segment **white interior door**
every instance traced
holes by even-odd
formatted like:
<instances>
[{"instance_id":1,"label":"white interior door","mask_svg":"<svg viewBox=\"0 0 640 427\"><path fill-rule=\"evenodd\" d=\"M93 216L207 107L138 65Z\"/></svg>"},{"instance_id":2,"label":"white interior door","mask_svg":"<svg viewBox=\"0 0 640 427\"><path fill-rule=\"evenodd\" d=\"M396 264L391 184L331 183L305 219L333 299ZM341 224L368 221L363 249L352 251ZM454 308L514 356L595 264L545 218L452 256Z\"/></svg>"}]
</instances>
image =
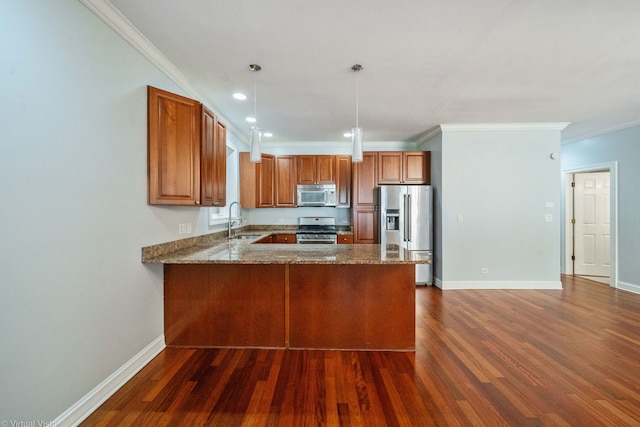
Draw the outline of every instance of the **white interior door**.
<instances>
[{"instance_id":1,"label":"white interior door","mask_svg":"<svg viewBox=\"0 0 640 427\"><path fill-rule=\"evenodd\" d=\"M594 173L581 173L575 174L574 203L574 216L575 220L574 231L575 244L574 249L575 260L574 265L574 274L579 275L604 276L609 278L611 261L610 256L610 172L596 172Z\"/></svg>"}]
</instances>

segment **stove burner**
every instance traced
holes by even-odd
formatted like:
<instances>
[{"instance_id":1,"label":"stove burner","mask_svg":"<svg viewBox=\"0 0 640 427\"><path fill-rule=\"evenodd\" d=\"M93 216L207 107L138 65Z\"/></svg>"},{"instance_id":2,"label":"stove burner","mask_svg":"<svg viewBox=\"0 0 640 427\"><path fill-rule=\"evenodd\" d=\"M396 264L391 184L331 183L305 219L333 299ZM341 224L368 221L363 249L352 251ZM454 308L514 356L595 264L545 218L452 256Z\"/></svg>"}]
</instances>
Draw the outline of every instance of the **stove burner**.
<instances>
[{"instance_id":1,"label":"stove burner","mask_svg":"<svg viewBox=\"0 0 640 427\"><path fill-rule=\"evenodd\" d=\"M296 239L299 244L337 244L337 230L335 224L335 218L329 217L299 217L299 227L296 234Z\"/></svg>"}]
</instances>

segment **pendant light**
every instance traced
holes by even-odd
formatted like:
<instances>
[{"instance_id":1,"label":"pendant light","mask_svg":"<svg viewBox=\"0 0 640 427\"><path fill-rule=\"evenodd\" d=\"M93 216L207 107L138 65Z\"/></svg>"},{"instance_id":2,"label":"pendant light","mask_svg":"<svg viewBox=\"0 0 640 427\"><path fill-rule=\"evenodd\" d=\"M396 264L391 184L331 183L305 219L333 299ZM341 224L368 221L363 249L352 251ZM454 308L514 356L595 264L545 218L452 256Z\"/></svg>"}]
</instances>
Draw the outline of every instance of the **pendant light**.
<instances>
[{"instance_id":1,"label":"pendant light","mask_svg":"<svg viewBox=\"0 0 640 427\"><path fill-rule=\"evenodd\" d=\"M359 92L358 75L357 73L363 69L363 66L359 64L356 64L351 67L351 69L356 75L356 126L352 130L351 134L352 140L352 163L358 163L363 161L362 128L359 127Z\"/></svg>"},{"instance_id":2,"label":"pendant light","mask_svg":"<svg viewBox=\"0 0 640 427\"><path fill-rule=\"evenodd\" d=\"M256 163L261 161L261 136L262 136L260 127L253 125L250 129L250 161ZM249 67L253 74L254 72L254 115L253 117L257 124L256 106L257 102L257 85L256 80L255 73L261 70L260 66L256 64L250 64Z\"/></svg>"}]
</instances>

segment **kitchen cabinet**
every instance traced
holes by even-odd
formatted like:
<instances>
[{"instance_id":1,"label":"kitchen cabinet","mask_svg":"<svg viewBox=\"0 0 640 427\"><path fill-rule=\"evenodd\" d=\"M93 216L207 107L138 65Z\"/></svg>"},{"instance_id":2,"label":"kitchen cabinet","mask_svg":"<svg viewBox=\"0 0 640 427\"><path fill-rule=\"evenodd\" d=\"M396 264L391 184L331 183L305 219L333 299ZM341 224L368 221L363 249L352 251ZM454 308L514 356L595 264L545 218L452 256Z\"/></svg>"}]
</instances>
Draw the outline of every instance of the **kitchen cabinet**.
<instances>
[{"instance_id":1,"label":"kitchen cabinet","mask_svg":"<svg viewBox=\"0 0 640 427\"><path fill-rule=\"evenodd\" d=\"M354 235L354 243L378 243L378 198L377 194L378 152L365 152L363 155L363 162L353 164L352 184L353 203L352 208L352 223Z\"/></svg>"},{"instance_id":2,"label":"kitchen cabinet","mask_svg":"<svg viewBox=\"0 0 640 427\"><path fill-rule=\"evenodd\" d=\"M378 152L378 184L430 184L430 152L414 151L416 152L397 151L399 152Z\"/></svg>"},{"instance_id":3,"label":"kitchen cabinet","mask_svg":"<svg viewBox=\"0 0 640 427\"><path fill-rule=\"evenodd\" d=\"M185 205L200 205L200 174L201 106L199 102L188 98L148 86L148 204Z\"/></svg>"},{"instance_id":4,"label":"kitchen cabinet","mask_svg":"<svg viewBox=\"0 0 640 427\"><path fill-rule=\"evenodd\" d=\"M243 208L255 208L274 207L275 199L275 156L263 153L261 156L261 162L257 163L250 162L248 152L240 152L240 202Z\"/></svg>"},{"instance_id":5,"label":"kitchen cabinet","mask_svg":"<svg viewBox=\"0 0 640 427\"><path fill-rule=\"evenodd\" d=\"M260 239L253 243L265 243L269 244L274 243L274 235L269 235Z\"/></svg>"},{"instance_id":6,"label":"kitchen cabinet","mask_svg":"<svg viewBox=\"0 0 640 427\"><path fill-rule=\"evenodd\" d=\"M340 244L353 244L354 240L353 235L349 234L338 234L337 239L337 243Z\"/></svg>"},{"instance_id":7,"label":"kitchen cabinet","mask_svg":"<svg viewBox=\"0 0 640 427\"><path fill-rule=\"evenodd\" d=\"M335 172L336 192L336 207L351 207L351 183L352 163L351 156L347 155L337 155L335 158L336 174Z\"/></svg>"},{"instance_id":8,"label":"kitchen cabinet","mask_svg":"<svg viewBox=\"0 0 640 427\"><path fill-rule=\"evenodd\" d=\"M296 234L271 234L264 237L253 243L278 243L283 244L292 243L296 243Z\"/></svg>"},{"instance_id":9,"label":"kitchen cabinet","mask_svg":"<svg viewBox=\"0 0 640 427\"><path fill-rule=\"evenodd\" d=\"M274 234L273 237L273 243L285 243L283 244L290 243L296 243L296 235L294 234Z\"/></svg>"},{"instance_id":10,"label":"kitchen cabinet","mask_svg":"<svg viewBox=\"0 0 640 427\"><path fill-rule=\"evenodd\" d=\"M297 163L297 156L289 155L285 156L277 156L275 159L275 207L296 207L296 203Z\"/></svg>"},{"instance_id":11,"label":"kitchen cabinet","mask_svg":"<svg viewBox=\"0 0 640 427\"><path fill-rule=\"evenodd\" d=\"M213 206L220 207L226 205L226 128L209 109L203 106L201 140L201 204L204 206Z\"/></svg>"},{"instance_id":12,"label":"kitchen cabinet","mask_svg":"<svg viewBox=\"0 0 640 427\"><path fill-rule=\"evenodd\" d=\"M148 86L148 203L154 205L224 206L226 202L226 127L205 107L199 101Z\"/></svg>"},{"instance_id":13,"label":"kitchen cabinet","mask_svg":"<svg viewBox=\"0 0 640 427\"><path fill-rule=\"evenodd\" d=\"M298 177L297 184L334 184L336 180L335 171L336 156L332 155L298 155L297 159Z\"/></svg>"}]
</instances>

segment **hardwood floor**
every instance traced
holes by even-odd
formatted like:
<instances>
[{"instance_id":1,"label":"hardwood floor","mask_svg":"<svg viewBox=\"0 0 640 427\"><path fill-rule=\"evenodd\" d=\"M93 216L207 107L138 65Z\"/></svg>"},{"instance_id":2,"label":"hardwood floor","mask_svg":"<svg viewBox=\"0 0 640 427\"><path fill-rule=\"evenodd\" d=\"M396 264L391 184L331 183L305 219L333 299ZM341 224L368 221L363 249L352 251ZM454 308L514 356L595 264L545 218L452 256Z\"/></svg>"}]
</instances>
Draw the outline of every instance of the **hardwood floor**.
<instances>
[{"instance_id":1,"label":"hardwood floor","mask_svg":"<svg viewBox=\"0 0 640 427\"><path fill-rule=\"evenodd\" d=\"M261 426L265 425L426 426L640 426L640 296L611 288L603 284L564 275L562 291L497 290L451 291L418 287L416 301L416 352L356 352L254 349L166 349L96 411L82 425L93 426L164 425Z\"/></svg>"}]
</instances>

